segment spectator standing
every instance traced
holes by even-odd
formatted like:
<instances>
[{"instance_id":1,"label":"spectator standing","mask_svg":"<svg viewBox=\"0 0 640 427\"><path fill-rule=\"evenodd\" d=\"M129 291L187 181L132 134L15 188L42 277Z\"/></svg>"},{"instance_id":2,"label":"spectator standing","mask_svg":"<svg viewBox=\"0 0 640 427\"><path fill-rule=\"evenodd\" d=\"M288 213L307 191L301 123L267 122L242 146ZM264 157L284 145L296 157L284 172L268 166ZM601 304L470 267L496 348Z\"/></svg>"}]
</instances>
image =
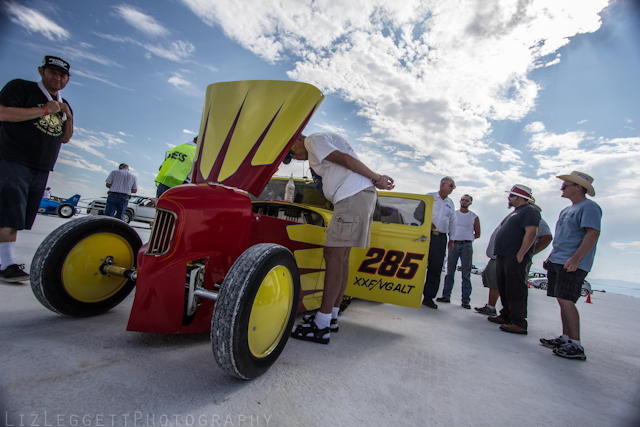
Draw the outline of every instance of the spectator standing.
<instances>
[{"instance_id":1,"label":"spectator standing","mask_svg":"<svg viewBox=\"0 0 640 427\"><path fill-rule=\"evenodd\" d=\"M0 207L0 278L6 282L12 283L28 280L29 276L24 270L24 264L16 264L14 256L17 231L31 229L43 196L49 173L55 165L61 145L67 143L71 139L73 132L73 122L72 111L66 100L61 97L60 92L68 84L70 67L66 61L54 56L45 56L42 64L38 69L41 79L38 83L19 79L8 82L0 93Z\"/></svg>"},{"instance_id":2,"label":"spectator standing","mask_svg":"<svg viewBox=\"0 0 640 427\"><path fill-rule=\"evenodd\" d=\"M191 182L191 180L196 149L197 137L194 137L193 141L177 146L166 152L165 160L161 166L158 175L155 180L157 187L156 199L159 199L162 194L170 188L182 184Z\"/></svg>"},{"instance_id":3,"label":"spectator standing","mask_svg":"<svg viewBox=\"0 0 640 427\"><path fill-rule=\"evenodd\" d=\"M506 221L511 214L509 214L496 228L492 234L489 241L486 252L486 256L490 258L485 268L482 273L482 279L484 287L489 288L488 303L483 307L474 307L478 313L494 317L497 316L496 305L500 295L498 290L496 274L496 256L494 252L496 235L502 225L502 222ZM552 236L550 228L544 219L541 218L534 244L534 251L533 255L537 254L548 247L552 240ZM533 198L528 202L541 213L541 208L536 204ZM528 275L531 264L530 262L526 270Z\"/></svg>"},{"instance_id":4,"label":"spectator standing","mask_svg":"<svg viewBox=\"0 0 640 427\"><path fill-rule=\"evenodd\" d=\"M43 198L48 199L50 199L52 194L51 189L50 187L46 187L46 188L43 194Z\"/></svg>"},{"instance_id":5,"label":"spectator standing","mask_svg":"<svg viewBox=\"0 0 640 427\"><path fill-rule=\"evenodd\" d=\"M370 242L370 231L377 198L375 187L386 190L394 189L393 179L385 175L380 175L372 171L358 159L355 152L344 138L332 133L314 133L307 137L301 135L294 143L294 160L307 160L317 179L321 180L324 196L334 204L333 215L327 229L323 253L326 265L324 287L321 306L315 316L305 316L304 323L295 327L291 334L293 338L327 344L330 339L330 332L338 330L337 319L340 304L347 286L350 251L352 247L367 248Z\"/></svg>"},{"instance_id":6,"label":"spectator standing","mask_svg":"<svg viewBox=\"0 0 640 427\"><path fill-rule=\"evenodd\" d=\"M451 199L448 197L456 187L453 178L446 176L441 179L439 191L426 194L434 197L433 204L431 227L431 233L427 271L422 304L430 308L437 309L437 305L433 301L438 292L443 264L447 249L451 251L453 247L453 241L447 239L447 235L456 228L455 219L455 206Z\"/></svg>"},{"instance_id":7,"label":"spectator standing","mask_svg":"<svg viewBox=\"0 0 640 427\"><path fill-rule=\"evenodd\" d=\"M104 214L107 216L113 216L122 220L125 211L128 205L128 201L131 194L137 192L137 177L131 173L127 164L123 163L119 165L119 169L111 172L106 179L106 186L109 190Z\"/></svg>"},{"instance_id":8,"label":"spectator standing","mask_svg":"<svg viewBox=\"0 0 640 427\"><path fill-rule=\"evenodd\" d=\"M593 178L585 173L574 171L569 175L561 175L556 177L563 180L561 197L569 199L572 204L561 211L556 227L552 251L546 264L548 271L548 286L547 295L556 298L560 307L562 327L562 334L555 339L540 339L541 344L554 350L554 354L568 359L587 360L580 338L580 328L579 313L575 305L580 295L582 285L593 264L597 241L600 235L602 211L598 204L586 198L587 194L594 198Z\"/></svg>"},{"instance_id":9,"label":"spectator standing","mask_svg":"<svg viewBox=\"0 0 640 427\"><path fill-rule=\"evenodd\" d=\"M462 290L462 307L470 310L470 297L472 290L471 280L470 278L472 265L473 251L473 241L481 236L480 223L478 216L473 212L469 210L469 206L473 203L473 197L465 193L460 200L460 209L455 212L455 227L450 235L453 242L453 248L449 250L447 270L447 274L445 277L442 297L437 299L438 302L450 303L451 294L454 284L454 280L457 263L459 258L461 260Z\"/></svg>"},{"instance_id":10,"label":"spectator standing","mask_svg":"<svg viewBox=\"0 0 640 427\"><path fill-rule=\"evenodd\" d=\"M503 222L495 237L496 273L497 284L503 307L499 316L489 317L489 321L501 324L500 329L506 332L521 334L527 334L527 307L528 291L526 283L527 277L527 266L531 260L534 249L533 245L541 218L540 213L529 202L532 198L532 192L530 188L516 183L508 193L508 206L516 208Z\"/></svg>"}]
</instances>

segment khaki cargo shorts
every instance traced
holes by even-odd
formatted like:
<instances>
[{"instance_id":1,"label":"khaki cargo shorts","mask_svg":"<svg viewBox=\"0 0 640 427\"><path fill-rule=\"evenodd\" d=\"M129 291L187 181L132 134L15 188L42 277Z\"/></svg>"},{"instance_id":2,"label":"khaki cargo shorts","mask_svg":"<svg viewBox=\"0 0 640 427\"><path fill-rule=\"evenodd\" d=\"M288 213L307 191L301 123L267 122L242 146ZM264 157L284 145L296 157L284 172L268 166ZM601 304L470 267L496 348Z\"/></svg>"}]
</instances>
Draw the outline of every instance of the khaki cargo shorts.
<instances>
[{"instance_id":1,"label":"khaki cargo shorts","mask_svg":"<svg viewBox=\"0 0 640 427\"><path fill-rule=\"evenodd\" d=\"M330 247L354 247L365 248L370 245L370 230L377 199L377 192L373 186L363 190L356 194L340 201L335 204L332 218L326 231L325 246Z\"/></svg>"}]
</instances>

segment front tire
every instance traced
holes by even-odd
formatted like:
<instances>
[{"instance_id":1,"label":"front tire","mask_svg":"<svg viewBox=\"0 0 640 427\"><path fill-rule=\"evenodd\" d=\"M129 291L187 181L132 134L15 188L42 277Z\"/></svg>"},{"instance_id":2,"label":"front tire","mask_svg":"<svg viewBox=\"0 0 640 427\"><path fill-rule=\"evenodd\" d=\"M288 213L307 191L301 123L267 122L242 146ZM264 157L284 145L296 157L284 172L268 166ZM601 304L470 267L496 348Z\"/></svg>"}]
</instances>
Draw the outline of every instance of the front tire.
<instances>
[{"instance_id":1,"label":"front tire","mask_svg":"<svg viewBox=\"0 0 640 427\"><path fill-rule=\"evenodd\" d=\"M213 312L211 332L211 339L214 356L221 369L233 376L245 380L255 378L267 371L280 355L288 340L295 319L300 290L299 272L293 255L287 248L274 244L258 244L245 251L235 262L223 282Z\"/></svg>"},{"instance_id":2,"label":"front tire","mask_svg":"<svg viewBox=\"0 0 640 427\"><path fill-rule=\"evenodd\" d=\"M129 224L133 218L133 214L131 211L127 210L123 213L123 217L122 219L125 223Z\"/></svg>"},{"instance_id":3,"label":"front tire","mask_svg":"<svg viewBox=\"0 0 640 427\"><path fill-rule=\"evenodd\" d=\"M62 218L66 219L72 217L75 213L75 209L72 205L68 204L65 203L58 206L56 210L57 215Z\"/></svg>"},{"instance_id":4,"label":"front tire","mask_svg":"<svg viewBox=\"0 0 640 427\"><path fill-rule=\"evenodd\" d=\"M39 246L34 256L30 273L31 277L31 286L35 296L45 307L57 313L73 317L85 317L100 314L109 310L121 302L133 289L135 282L122 277L101 274L100 267L108 256L113 257L116 266L130 269L136 266L137 254L142 243L137 233L129 226L114 218L106 217L85 216L69 222L53 231Z\"/></svg>"},{"instance_id":5,"label":"front tire","mask_svg":"<svg viewBox=\"0 0 640 427\"><path fill-rule=\"evenodd\" d=\"M584 297L588 296L589 294L589 290L585 288L582 288L581 291L581 296Z\"/></svg>"}]
</instances>

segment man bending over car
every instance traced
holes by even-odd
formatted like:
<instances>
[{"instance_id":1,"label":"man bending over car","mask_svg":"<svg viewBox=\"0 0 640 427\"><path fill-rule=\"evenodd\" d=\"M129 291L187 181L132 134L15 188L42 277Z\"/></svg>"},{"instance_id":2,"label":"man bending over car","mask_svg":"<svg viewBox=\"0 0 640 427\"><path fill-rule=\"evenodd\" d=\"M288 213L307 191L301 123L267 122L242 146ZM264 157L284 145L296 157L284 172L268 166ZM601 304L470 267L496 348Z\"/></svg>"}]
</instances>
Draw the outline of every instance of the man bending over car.
<instances>
[{"instance_id":1,"label":"man bending over car","mask_svg":"<svg viewBox=\"0 0 640 427\"><path fill-rule=\"evenodd\" d=\"M308 315L304 317L304 323L295 327L291 334L293 338L327 344L330 339L330 332L338 332L337 318L340 304L347 286L350 248L354 247L365 248L370 245L370 230L377 199L375 187L385 190L394 189L394 180L388 176L375 173L360 161L348 142L340 136L332 133L314 133L307 137L301 135L293 144L294 153L293 158L297 160L308 160L316 181L320 180L324 197L334 204L333 215L326 232L325 244L323 253L326 265L324 289L321 306L316 315Z\"/></svg>"}]
</instances>

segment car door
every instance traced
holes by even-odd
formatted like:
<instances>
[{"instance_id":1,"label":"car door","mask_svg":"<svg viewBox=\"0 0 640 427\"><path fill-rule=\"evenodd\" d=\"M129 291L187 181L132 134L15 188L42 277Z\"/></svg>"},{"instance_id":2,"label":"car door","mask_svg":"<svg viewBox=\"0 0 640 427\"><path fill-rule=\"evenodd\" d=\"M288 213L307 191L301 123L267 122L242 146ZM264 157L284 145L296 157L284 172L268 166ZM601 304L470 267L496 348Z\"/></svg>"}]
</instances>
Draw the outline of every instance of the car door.
<instances>
[{"instance_id":1,"label":"car door","mask_svg":"<svg viewBox=\"0 0 640 427\"><path fill-rule=\"evenodd\" d=\"M433 200L432 196L405 193L385 192L380 191L371 232L371 246L365 249L353 248L350 254L349 279L345 295L356 298L417 308L420 308L428 258Z\"/></svg>"},{"instance_id":2,"label":"car door","mask_svg":"<svg viewBox=\"0 0 640 427\"><path fill-rule=\"evenodd\" d=\"M153 221L155 217L155 205L151 199L144 199L137 205L135 215L135 220L149 221Z\"/></svg>"}]
</instances>

